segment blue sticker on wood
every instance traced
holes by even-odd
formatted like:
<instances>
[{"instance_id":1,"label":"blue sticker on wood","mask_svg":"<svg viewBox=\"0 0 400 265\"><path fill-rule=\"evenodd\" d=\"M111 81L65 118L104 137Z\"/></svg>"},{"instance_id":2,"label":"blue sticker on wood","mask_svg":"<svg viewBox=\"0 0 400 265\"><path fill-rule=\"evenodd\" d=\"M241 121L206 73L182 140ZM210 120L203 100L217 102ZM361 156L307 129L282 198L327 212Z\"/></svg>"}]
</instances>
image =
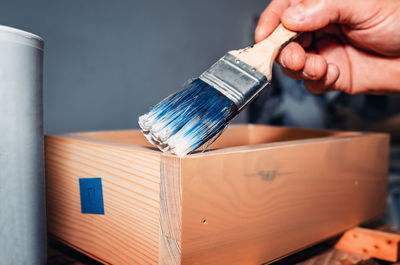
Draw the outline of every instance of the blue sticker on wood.
<instances>
[{"instance_id":1,"label":"blue sticker on wood","mask_svg":"<svg viewBox=\"0 0 400 265\"><path fill-rule=\"evenodd\" d=\"M101 178L79 178L80 193L81 207L81 212L87 214L104 214L103 194L102 189L102 183Z\"/></svg>"}]
</instances>

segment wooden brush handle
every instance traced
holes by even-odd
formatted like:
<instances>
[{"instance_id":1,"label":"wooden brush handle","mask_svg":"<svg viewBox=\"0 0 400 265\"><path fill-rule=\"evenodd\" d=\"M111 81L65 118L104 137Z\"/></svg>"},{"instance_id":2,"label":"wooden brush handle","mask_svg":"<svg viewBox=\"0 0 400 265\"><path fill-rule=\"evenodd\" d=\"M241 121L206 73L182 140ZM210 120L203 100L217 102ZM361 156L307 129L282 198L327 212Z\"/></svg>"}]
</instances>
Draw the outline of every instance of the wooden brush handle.
<instances>
[{"instance_id":1,"label":"wooden brush handle","mask_svg":"<svg viewBox=\"0 0 400 265\"><path fill-rule=\"evenodd\" d=\"M246 63L262 73L267 77L268 81L271 81L272 75L272 67L277 55L282 47L283 47L290 41L297 36L297 32L294 32L287 29L280 23L277 28L264 40L256 44L252 47L248 47L240 50L235 50L228 52L240 60Z\"/></svg>"}]
</instances>

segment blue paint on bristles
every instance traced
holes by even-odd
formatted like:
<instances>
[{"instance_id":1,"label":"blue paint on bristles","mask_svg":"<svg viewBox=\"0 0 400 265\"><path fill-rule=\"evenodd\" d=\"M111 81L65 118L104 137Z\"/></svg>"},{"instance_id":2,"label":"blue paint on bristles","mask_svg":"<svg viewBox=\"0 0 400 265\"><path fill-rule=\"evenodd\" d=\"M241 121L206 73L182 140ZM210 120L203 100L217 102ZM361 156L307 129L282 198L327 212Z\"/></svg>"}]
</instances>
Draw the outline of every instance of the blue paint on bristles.
<instances>
[{"instance_id":1,"label":"blue paint on bristles","mask_svg":"<svg viewBox=\"0 0 400 265\"><path fill-rule=\"evenodd\" d=\"M290 31L279 25L266 40L247 48L229 52L221 58L184 89L170 96L158 104L146 114L139 118L139 124L145 137L153 144L157 146L160 150L182 156L192 152L207 142L212 143L235 116L261 92L271 80L272 65L280 49L298 35L296 32Z\"/></svg>"},{"instance_id":2,"label":"blue paint on bristles","mask_svg":"<svg viewBox=\"0 0 400 265\"><path fill-rule=\"evenodd\" d=\"M154 144L162 151L175 154L179 156L183 156L195 150L209 141L226 127L229 123L239 112L237 106L228 98L212 86L197 78L190 82L187 87L163 100L151 109L149 113L144 115L139 118L139 123L142 131L150 143Z\"/></svg>"}]
</instances>

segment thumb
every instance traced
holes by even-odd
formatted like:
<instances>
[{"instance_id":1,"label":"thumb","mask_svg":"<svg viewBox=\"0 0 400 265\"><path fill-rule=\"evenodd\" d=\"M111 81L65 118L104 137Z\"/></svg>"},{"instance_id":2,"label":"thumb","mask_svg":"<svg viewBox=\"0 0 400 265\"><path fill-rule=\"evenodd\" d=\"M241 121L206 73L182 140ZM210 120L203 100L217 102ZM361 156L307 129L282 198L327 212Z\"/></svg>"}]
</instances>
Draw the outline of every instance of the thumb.
<instances>
[{"instance_id":1,"label":"thumb","mask_svg":"<svg viewBox=\"0 0 400 265\"><path fill-rule=\"evenodd\" d=\"M355 0L357 1L349 0L339 0L335 1L329 0L302 0L304 1L299 1L285 10L280 19L286 28L296 31L312 31L320 29L331 23L337 23L355 25L362 22L369 17L368 11L366 15L365 11L372 10L372 11L376 10L377 1L375 1L375 7L369 8L367 7L372 4L371 0Z\"/></svg>"}]
</instances>

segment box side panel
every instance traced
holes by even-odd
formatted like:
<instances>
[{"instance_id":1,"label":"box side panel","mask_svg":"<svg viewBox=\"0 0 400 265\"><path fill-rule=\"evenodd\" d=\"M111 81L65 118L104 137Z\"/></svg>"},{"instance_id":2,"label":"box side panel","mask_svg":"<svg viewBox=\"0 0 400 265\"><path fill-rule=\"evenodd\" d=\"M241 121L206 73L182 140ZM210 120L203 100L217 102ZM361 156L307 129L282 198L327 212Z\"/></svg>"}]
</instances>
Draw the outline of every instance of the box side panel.
<instances>
[{"instance_id":1,"label":"box side panel","mask_svg":"<svg viewBox=\"0 0 400 265\"><path fill-rule=\"evenodd\" d=\"M174 156L163 156L161 163L160 198L160 238L159 261L159 265L179 265L181 262L181 219L182 215L181 206L182 196L181 188L180 159Z\"/></svg>"},{"instance_id":2,"label":"box side panel","mask_svg":"<svg viewBox=\"0 0 400 265\"><path fill-rule=\"evenodd\" d=\"M328 137L341 136L351 136L360 135L360 132L352 132L340 131L324 130L308 129L285 127L281 127L258 125L249 125L249 144L260 144L277 142L299 140L312 139Z\"/></svg>"},{"instance_id":3,"label":"box side panel","mask_svg":"<svg viewBox=\"0 0 400 265\"><path fill-rule=\"evenodd\" d=\"M139 130L119 130L115 131L107 131L91 132L73 133L74 135L91 139L95 139L103 141L110 141L118 143L123 143L141 146L144 146L153 147L146 139L143 135L143 133Z\"/></svg>"},{"instance_id":4,"label":"box side panel","mask_svg":"<svg viewBox=\"0 0 400 265\"><path fill-rule=\"evenodd\" d=\"M260 264L272 261L337 234L362 222L373 219L383 214L385 210L389 144L388 137L384 135L365 135L360 137L342 138L289 145L254 151L215 155L204 154L204 156L182 160L182 264Z\"/></svg>"},{"instance_id":5,"label":"box side panel","mask_svg":"<svg viewBox=\"0 0 400 265\"><path fill-rule=\"evenodd\" d=\"M295 128L247 124L235 124L227 127L221 135L208 149L213 149L233 147L242 147L248 145L253 145L277 142L297 140L311 139L336 136L349 136L362 134L358 132L351 132L324 130L306 129ZM71 133L60 135L62 137L73 139L82 140L101 143L112 143L129 144L131 148L144 147L155 147L150 144L139 130L117 130L115 131L107 131L85 132ZM199 150L206 147L208 143L203 146Z\"/></svg>"},{"instance_id":6,"label":"box side panel","mask_svg":"<svg viewBox=\"0 0 400 265\"><path fill-rule=\"evenodd\" d=\"M48 229L50 233L74 246L87 252L105 262L116 264L158 264L159 216L159 179L160 157L151 153L141 153L116 147L48 136L46 140L46 169ZM101 179L101 183L104 207L104 214L81 213L81 205L84 191L80 190L80 179L97 179ZM92 190L92 194L98 195L97 191ZM89 207L89 211L94 210Z\"/></svg>"}]
</instances>

